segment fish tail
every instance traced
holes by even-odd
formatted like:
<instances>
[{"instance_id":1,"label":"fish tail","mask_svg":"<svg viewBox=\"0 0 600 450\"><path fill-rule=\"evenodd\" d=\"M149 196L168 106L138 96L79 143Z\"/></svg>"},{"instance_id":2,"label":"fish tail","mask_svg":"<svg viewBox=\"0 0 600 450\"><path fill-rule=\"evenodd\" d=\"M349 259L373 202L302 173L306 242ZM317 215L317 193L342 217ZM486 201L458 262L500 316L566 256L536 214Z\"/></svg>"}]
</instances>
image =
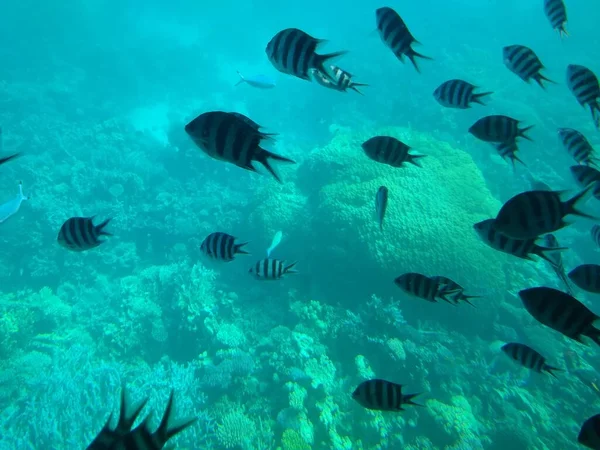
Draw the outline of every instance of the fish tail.
<instances>
[{"instance_id":1,"label":"fish tail","mask_svg":"<svg viewBox=\"0 0 600 450\"><path fill-rule=\"evenodd\" d=\"M121 389L121 398L120 413L118 422L115 431L124 433L130 431L142 410L146 406L148 399L144 399L135 409L132 414L128 415L127 412L127 402L126 389L124 384Z\"/></svg>"},{"instance_id":2,"label":"fish tail","mask_svg":"<svg viewBox=\"0 0 600 450\"><path fill-rule=\"evenodd\" d=\"M531 138L524 134L528 131L532 128L533 128L533 125L530 126L526 127L518 130L518 136L530 141L534 141Z\"/></svg>"},{"instance_id":3,"label":"fish tail","mask_svg":"<svg viewBox=\"0 0 600 450\"><path fill-rule=\"evenodd\" d=\"M240 84L244 83L246 81L243 75L238 71L236 71L240 78L240 80L233 86L238 86Z\"/></svg>"},{"instance_id":4,"label":"fish tail","mask_svg":"<svg viewBox=\"0 0 600 450\"><path fill-rule=\"evenodd\" d=\"M409 162L418 167L421 167L422 169L422 166L418 160L418 158L421 158L426 156L428 155L416 155L410 154L408 159L408 163Z\"/></svg>"},{"instance_id":5,"label":"fish tail","mask_svg":"<svg viewBox=\"0 0 600 450\"><path fill-rule=\"evenodd\" d=\"M565 215L571 214L590 219L595 220L600 220L600 219L594 216L590 215L578 210L576 207L577 203L583 199L593 188L595 192L595 189L600 186L600 182L596 182L589 185L579 193L564 203L564 207Z\"/></svg>"},{"instance_id":6,"label":"fish tail","mask_svg":"<svg viewBox=\"0 0 600 450\"><path fill-rule=\"evenodd\" d=\"M471 299L480 298L482 298L482 296L476 296L466 295L462 295L459 299L465 302L474 307L477 307L472 303L470 301Z\"/></svg>"},{"instance_id":7,"label":"fish tail","mask_svg":"<svg viewBox=\"0 0 600 450\"><path fill-rule=\"evenodd\" d=\"M558 28L557 28L559 35L561 39L564 37L568 37L570 36L567 30L566 30L564 25L562 25Z\"/></svg>"},{"instance_id":8,"label":"fish tail","mask_svg":"<svg viewBox=\"0 0 600 450\"><path fill-rule=\"evenodd\" d=\"M244 250L241 248L249 243L250 242L243 242L245 243L235 244L234 247L234 253L237 254L250 254L250 252Z\"/></svg>"},{"instance_id":9,"label":"fish tail","mask_svg":"<svg viewBox=\"0 0 600 450\"><path fill-rule=\"evenodd\" d=\"M549 252L564 251L569 249L566 247L551 247L553 248L538 246L540 245L534 245L532 253L542 258L547 261L555 270L558 266L557 262L550 258L546 253Z\"/></svg>"},{"instance_id":10,"label":"fish tail","mask_svg":"<svg viewBox=\"0 0 600 450\"><path fill-rule=\"evenodd\" d=\"M548 365L544 365L543 370L550 374L551 375L555 378L558 379L558 378L554 372L552 371L563 371L563 369L562 369Z\"/></svg>"},{"instance_id":11,"label":"fish tail","mask_svg":"<svg viewBox=\"0 0 600 450\"><path fill-rule=\"evenodd\" d=\"M284 268L283 273L288 274L293 274L298 273L298 271L293 269L293 268L297 263L299 261L296 261L288 265Z\"/></svg>"},{"instance_id":12,"label":"fish tail","mask_svg":"<svg viewBox=\"0 0 600 450\"><path fill-rule=\"evenodd\" d=\"M160 444L159 448L163 448L167 441L191 425L196 422L197 418L193 418L173 427L169 427L169 422L170 422L173 410L174 394L172 390L171 392L168 403L164 414L159 426L153 434L152 432L152 437Z\"/></svg>"},{"instance_id":13,"label":"fish tail","mask_svg":"<svg viewBox=\"0 0 600 450\"><path fill-rule=\"evenodd\" d=\"M17 153L6 157L0 158L0 165L1 165L13 159L14 159L20 155L20 153ZM0 139L1 141L1 137Z\"/></svg>"},{"instance_id":14,"label":"fish tail","mask_svg":"<svg viewBox=\"0 0 600 450\"><path fill-rule=\"evenodd\" d=\"M546 77L540 73L537 73L533 78L539 85L541 87L546 90L546 86L542 83L545 81L549 83L556 84L558 84L556 82Z\"/></svg>"},{"instance_id":15,"label":"fish tail","mask_svg":"<svg viewBox=\"0 0 600 450\"><path fill-rule=\"evenodd\" d=\"M257 159L271 174L279 183L283 183L280 178L271 166L269 162L269 158L273 159L277 161L281 161L295 164L295 161L292 160L273 153L265 149L261 149L262 151L257 155Z\"/></svg>"},{"instance_id":16,"label":"fish tail","mask_svg":"<svg viewBox=\"0 0 600 450\"><path fill-rule=\"evenodd\" d=\"M100 236L113 236L113 234L108 232L103 229L105 227L109 224L112 219L113 218L109 218L96 226L95 225L96 230Z\"/></svg>"},{"instance_id":17,"label":"fish tail","mask_svg":"<svg viewBox=\"0 0 600 450\"><path fill-rule=\"evenodd\" d=\"M369 86L368 84L360 83L353 83L355 82L351 83L349 87L356 92L362 95L365 95L356 87L360 87Z\"/></svg>"},{"instance_id":18,"label":"fish tail","mask_svg":"<svg viewBox=\"0 0 600 450\"><path fill-rule=\"evenodd\" d=\"M419 393L415 394L411 394L403 395L402 398L402 403L405 404L422 407L425 406L414 402L412 399L419 395L422 395Z\"/></svg>"},{"instance_id":19,"label":"fish tail","mask_svg":"<svg viewBox=\"0 0 600 450\"><path fill-rule=\"evenodd\" d=\"M315 66L314 68L327 77L330 81L337 82L329 73L325 68L325 63L330 60L344 55L348 52L346 51L342 51L333 53L321 55L315 54Z\"/></svg>"},{"instance_id":20,"label":"fish tail","mask_svg":"<svg viewBox=\"0 0 600 450\"><path fill-rule=\"evenodd\" d=\"M414 49L410 48L406 54L415 68L418 73L421 73L419 66L418 66L416 58L420 58L428 60L433 60L433 58L423 55L415 51Z\"/></svg>"},{"instance_id":21,"label":"fish tail","mask_svg":"<svg viewBox=\"0 0 600 450\"><path fill-rule=\"evenodd\" d=\"M515 154L513 154L511 158L513 166L513 171L515 168L515 161L517 161L523 165L525 167L527 167L525 163Z\"/></svg>"},{"instance_id":22,"label":"fish tail","mask_svg":"<svg viewBox=\"0 0 600 450\"><path fill-rule=\"evenodd\" d=\"M471 102L478 103L478 104L485 105L485 103L481 101L481 98L493 94L493 92L489 91L491 92L477 93L472 94Z\"/></svg>"}]
</instances>

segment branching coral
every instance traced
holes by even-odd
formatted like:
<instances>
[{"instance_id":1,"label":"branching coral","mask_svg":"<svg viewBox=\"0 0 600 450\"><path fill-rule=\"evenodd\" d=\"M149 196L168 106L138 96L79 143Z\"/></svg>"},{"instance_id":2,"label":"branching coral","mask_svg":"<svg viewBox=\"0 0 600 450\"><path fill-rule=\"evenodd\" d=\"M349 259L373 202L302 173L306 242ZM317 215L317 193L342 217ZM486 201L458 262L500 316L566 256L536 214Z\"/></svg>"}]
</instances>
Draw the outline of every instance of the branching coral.
<instances>
[{"instance_id":1,"label":"branching coral","mask_svg":"<svg viewBox=\"0 0 600 450\"><path fill-rule=\"evenodd\" d=\"M240 446L244 448L248 448L256 435L256 424L240 410L235 410L225 415L218 424L216 434L217 438L223 447L227 449L231 449Z\"/></svg>"}]
</instances>

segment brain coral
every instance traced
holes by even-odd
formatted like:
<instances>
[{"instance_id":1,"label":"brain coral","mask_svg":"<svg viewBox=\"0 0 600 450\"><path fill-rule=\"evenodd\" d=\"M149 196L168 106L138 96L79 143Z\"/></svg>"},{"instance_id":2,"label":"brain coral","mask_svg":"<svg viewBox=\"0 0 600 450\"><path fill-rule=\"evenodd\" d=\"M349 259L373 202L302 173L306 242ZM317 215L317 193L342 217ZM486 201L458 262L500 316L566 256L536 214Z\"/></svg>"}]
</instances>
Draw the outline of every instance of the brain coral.
<instances>
[{"instance_id":1,"label":"brain coral","mask_svg":"<svg viewBox=\"0 0 600 450\"><path fill-rule=\"evenodd\" d=\"M429 135L401 128L383 128L364 134L340 130L326 147L313 152L305 164L303 177L309 177L313 182L312 208L313 232L323 235L328 245L316 245L311 248L312 273L327 273L329 285L334 277L344 278L347 290L354 290L357 284L365 285L368 272L370 289L380 279L393 287L392 280L403 272L421 272L428 275L442 275L454 278L471 291L484 287L488 290L505 290L506 284L503 268L507 256L495 251L481 243L472 227L474 223L495 215L501 205L487 189L483 176L469 154ZM387 135L396 137L412 147L412 152L428 155L420 160L422 169L410 164L397 168L372 161L362 152L361 143L374 135ZM389 189L389 200L382 232L375 218L375 194L382 184ZM359 278L348 274L363 274Z\"/></svg>"}]
</instances>

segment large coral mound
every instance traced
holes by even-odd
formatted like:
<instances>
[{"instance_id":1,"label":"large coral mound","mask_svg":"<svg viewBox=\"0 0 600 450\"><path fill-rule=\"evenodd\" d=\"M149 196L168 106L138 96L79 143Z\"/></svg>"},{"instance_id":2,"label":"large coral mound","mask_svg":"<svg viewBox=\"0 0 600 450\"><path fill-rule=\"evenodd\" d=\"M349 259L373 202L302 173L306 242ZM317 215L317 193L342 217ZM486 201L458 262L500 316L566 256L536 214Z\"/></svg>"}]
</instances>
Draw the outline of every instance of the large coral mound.
<instances>
[{"instance_id":1,"label":"large coral mound","mask_svg":"<svg viewBox=\"0 0 600 450\"><path fill-rule=\"evenodd\" d=\"M322 237L320 244L313 246L312 271L317 270L331 278L344 277L350 284L372 284L388 280L391 286L394 278L404 272L415 272L453 277L472 292L477 289L502 291L506 286L503 268L507 256L490 249L480 242L472 227L474 223L496 214L501 204L489 193L482 175L469 154L422 133L400 128L381 128L368 135L339 130L329 145L314 152L305 163L305 175L324 183L317 187L313 184L312 206L313 230ZM412 147L411 152L428 155L419 159L422 168L409 164L396 168L373 161L364 154L360 144L374 135L389 135L399 139ZM389 202L382 232L375 217L375 194L382 184L389 189Z\"/></svg>"}]
</instances>

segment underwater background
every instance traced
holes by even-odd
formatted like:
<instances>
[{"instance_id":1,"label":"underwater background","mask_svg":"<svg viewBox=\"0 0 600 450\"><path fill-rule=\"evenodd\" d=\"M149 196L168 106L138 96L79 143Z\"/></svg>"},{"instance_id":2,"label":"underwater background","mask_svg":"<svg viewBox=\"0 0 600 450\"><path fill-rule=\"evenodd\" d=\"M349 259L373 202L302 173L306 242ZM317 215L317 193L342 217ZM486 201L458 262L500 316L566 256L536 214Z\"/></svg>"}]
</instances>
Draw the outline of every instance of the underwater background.
<instances>
[{"instance_id":1,"label":"underwater background","mask_svg":"<svg viewBox=\"0 0 600 450\"><path fill-rule=\"evenodd\" d=\"M491 249L479 240L472 224L494 216L504 201L529 187L529 173L556 189L579 190L568 169L574 163L557 138L558 127L576 127L597 147L600 139L591 119L565 86L565 66L579 63L600 74L599 5L591 0L568 0L570 37L561 40L544 15L541 1L521 0L392 2L422 45L417 48L434 60L420 62L421 74L397 60L374 32L377 2L315 1L291 2L226 0L211 2L184 0L4 0L0 19L0 122L4 135L3 152L23 155L0 168L0 202L14 198L21 180L26 199L17 213L0 226L0 449L84 449L118 408L122 384L136 403L148 397L147 413L158 423L171 390L175 393L176 417L199 419L169 443L183 449L577 449L576 436L584 420L598 412L600 396L566 371L552 376L528 372L498 353L503 342L518 341L532 346L563 370L565 353L575 353L582 368L600 370L598 348L573 342L534 321L515 294L530 286L562 287L551 267L544 260L526 261ZM211 159L195 147L183 127L199 113L211 110L240 111L278 136L268 148L297 162L276 167L284 182ZM276 32L296 26L321 39L327 52L349 50L337 63L369 86L343 94L275 71L265 54L265 46ZM472 123L485 114L508 114L534 127L519 149L525 166L503 161L491 146L466 133ZM475 307L426 302L404 295L392 281L405 271L447 276L464 286ZM421 406L398 412L369 411L350 397L359 382L375 377L391 380L418 394ZM105 244L86 252L70 252L55 242L62 223L71 216L111 218ZM366 158L360 144L374 135L393 135L424 155L420 167L391 168ZM503 65L502 47L517 43L534 48L555 84L543 90L518 78ZM440 82L462 77L492 94L486 105L460 111L441 107L431 95ZM566 270L600 257L589 235L591 221L581 220L557 233ZM251 252L223 265L201 257L200 243L215 230L232 234ZM272 282L258 281L247 272L265 253L278 230L284 237L271 256L296 264L297 273ZM389 203L383 231L375 218L375 194L381 184L390 188ZM239 81L238 71L245 75L263 73L277 80L275 89L256 89ZM575 296L595 312L600 312L596 296L577 290ZM598 199L585 204L586 211L600 215Z\"/></svg>"}]
</instances>

